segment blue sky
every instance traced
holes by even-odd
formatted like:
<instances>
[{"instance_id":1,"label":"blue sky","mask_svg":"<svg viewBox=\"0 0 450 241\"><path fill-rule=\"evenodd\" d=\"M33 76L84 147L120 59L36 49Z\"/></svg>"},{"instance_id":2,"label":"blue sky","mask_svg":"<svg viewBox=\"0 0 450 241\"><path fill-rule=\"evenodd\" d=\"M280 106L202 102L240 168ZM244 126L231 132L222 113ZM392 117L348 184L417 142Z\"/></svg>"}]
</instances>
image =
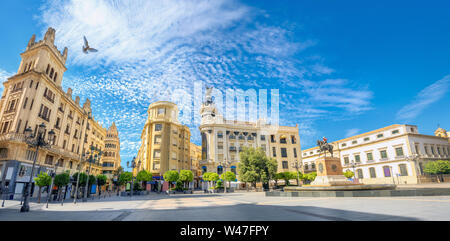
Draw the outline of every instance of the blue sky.
<instances>
[{"instance_id":1,"label":"blue sky","mask_svg":"<svg viewBox=\"0 0 450 241\"><path fill-rule=\"evenodd\" d=\"M218 89L233 88L280 89L280 125L299 125L302 149L312 147L316 139L327 136L331 141L396 123L418 124L420 133L432 134L439 124L444 128L450 129L449 93L450 79L450 5L447 1L339 1L325 0L305 1L217 0L213 1L193 0L112 1L100 0L87 1L77 0L66 1L52 0L30 1L3 1L0 10L0 29L3 34L0 40L0 79L4 79L17 71L21 56L32 33L40 40L49 26L56 29L56 44L60 50L69 46L68 71L64 74L63 88L72 87L75 95L91 99L95 117L108 127L115 120L120 132L123 164L136 155L148 105L157 100L172 100L172 89L185 89L189 93L193 82L201 81ZM82 55L81 48L83 35L87 36L91 44L101 51L94 55ZM200 143L198 126L189 121L183 120L191 129L193 142Z\"/></svg>"}]
</instances>

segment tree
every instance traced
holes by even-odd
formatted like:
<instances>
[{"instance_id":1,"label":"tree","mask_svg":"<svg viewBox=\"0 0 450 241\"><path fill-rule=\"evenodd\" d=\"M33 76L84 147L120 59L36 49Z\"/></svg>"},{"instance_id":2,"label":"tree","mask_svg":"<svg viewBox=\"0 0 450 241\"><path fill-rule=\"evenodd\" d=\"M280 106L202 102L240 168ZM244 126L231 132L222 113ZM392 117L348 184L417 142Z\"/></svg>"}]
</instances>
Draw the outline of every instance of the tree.
<instances>
[{"instance_id":1,"label":"tree","mask_svg":"<svg viewBox=\"0 0 450 241\"><path fill-rule=\"evenodd\" d=\"M225 182L225 186L227 181L229 182L229 189L231 186L231 181L233 181L237 178L236 177L235 173L231 172L232 171L228 171L224 173L221 176L221 177Z\"/></svg>"},{"instance_id":2,"label":"tree","mask_svg":"<svg viewBox=\"0 0 450 241\"><path fill-rule=\"evenodd\" d=\"M433 161L426 163L425 167L424 168L424 172L427 173L436 175L438 181L440 184L442 177L443 176L441 175L450 173L450 161L436 160L438 161Z\"/></svg>"},{"instance_id":3,"label":"tree","mask_svg":"<svg viewBox=\"0 0 450 241\"><path fill-rule=\"evenodd\" d=\"M348 170L347 170L342 174L347 178L351 178L355 175L354 174L352 171Z\"/></svg>"},{"instance_id":4,"label":"tree","mask_svg":"<svg viewBox=\"0 0 450 241\"><path fill-rule=\"evenodd\" d=\"M194 176L191 170L181 170L180 172L179 179L182 183L183 181L183 187L186 187L186 183L188 186L188 183L192 182L194 180Z\"/></svg>"},{"instance_id":5,"label":"tree","mask_svg":"<svg viewBox=\"0 0 450 241\"><path fill-rule=\"evenodd\" d=\"M85 186L87 179L87 175L84 173L80 173L79 177L80 179L78 183L78 189L85 187ZM78 177L78 172L74 174L73 175L72 177L75 182L76 182ZM75 194L73 194L77 196L75 197L78 197L78 190L75 190Z\"/></svg>"},{"instance_id":6,"label":"tree","mask_svg":"<svg viewBox=\"0 0 450 241\"><path fill-rule=\"evenodd\" d=\"M296 179L297 177L297 173L295 172L282 172L280 177L285 181L285 186L287 186L291 183L289 181L293 179Z\"/></svg>"},{"instance_id":7,"label":"tree","mask_svg":"<svg viewBox=\"0 0 450 241\"><path fill-rule=\"evenodd\" d=\"M106 175L101 175L101 174L97 176L97 183L99 190L99 197L101 194L101 187L106 184L107 180L107 179Z\"/></svg>"},{"instance_id":8,"label":"tree","mask_svg":"<svg viewBox=\"0 0 450 241\"><path fill-rule=\"evenodd\" d=\"M215 189L218 189L223 188L223 184L222 180L218 179L220 180L217 180L215 187Z\"/></svg>"},{"instance_id":9,"label":"tree","mask_svg":"<svg viewBox=\"0 0 450 241\"><path fill-rule=\"evenodd\" d=\"M38 187L39 187L38 196L38 203L40 203L41 197L41 188L45 186L49 186L51 183L51 178L46 172L42 172L35 178L35 182Z\"/></svg>"},{"instance_id":10,"label":"tree","mask_svg":"<svg viewBox=\"0 0 450 241\"><path fill-rule=\"evenodd\" d=\"M124 172L120 174L119 179L119 187L124 185L132 180L132 173L130 172Z\"/></svg>"},{"instance_id":11,"label":"tree","mask_svg":"<svg viewBox=\"0 0 450 241\"><path fill-rule=\"evenodd\" d=\"M55 176L54 181L54 185L58 187L58 200L62 199L61 198L62 190L62 188L68 185L70 181L70 176L68 172L64 172L66 173L62 173Z\"/></svg>"},{"instance_id":12,"label":"tree","mask_svg":"<svg viewBox=\"0 0 450 241\"><path fill-rule=\"evenodd\" d=\"M137 175L136 180L142 183L143 182L144 182L144 186L146 186L147 182L152 180L152 175L149 171L145 170L140 171Z\"/></svg>"},{"instance_id":13,"label":"tree","mask_svg":"<svg viewBox=\"0 0 450 241\"><path fill-rule=\"evenodd\" d=\"M317 173L316 172L312 172L310 173L304 174L302 178L302 179L307 181L309 183L315 180L315 179L317 175Z\"/></svg>"},{"instance_id":14,"label":"tree","mask_svg":"<svg viewBox=\"0 0 450 241\"><path fill-rule=\"evenodd\" d=\"M250 147L251 148L246 148L240 153L239 174L241 181L247 182L251 182L256 189L256 182L262 182L266 183L275 176L276 171L276 167L274 165L274 161L268 158L266 154L262 148L257 148L257 149Z\"/></svg>"},{"instance_id":15,"label":"tree","mask_svg":"<svg viewBox=\"0 0 450 241\"><path fill-rule=\"evenodd\" d=\"M179 178L179 173L177 171L173 170L169 171L166 171L163 176L164 180L168 182L169 182L169 190L172 190L171 185L172 187L172 182L176 182Z\"/></svg>"}]
</instances>

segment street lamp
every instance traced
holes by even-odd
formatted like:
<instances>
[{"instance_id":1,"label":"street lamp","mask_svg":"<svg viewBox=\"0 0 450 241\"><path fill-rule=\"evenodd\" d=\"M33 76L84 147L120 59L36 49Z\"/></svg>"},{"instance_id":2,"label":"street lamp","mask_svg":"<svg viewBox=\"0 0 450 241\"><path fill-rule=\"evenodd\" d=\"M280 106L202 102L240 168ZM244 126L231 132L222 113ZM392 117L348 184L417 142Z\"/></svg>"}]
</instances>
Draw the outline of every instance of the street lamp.
<instances>
[{"instance_id":1,"label":"street lamp","mask_svg":"<svg viewBox=\"0 0 450 241\"><path fill-rule=\"evenodd\" d=\"M295 162L291 163L291 167L294 168L296 168L297 172L297 183L299 187L301 186L300 182L299 171L300 166L301 168L301 163L297 161L293 161Z\"/></svg>"},{"instance_id":2,"label":"street lamp","mask_svg":"<svg viewBox=\"0 0 450 241\"><path fill-rule=\"evenodd\" d=\"M27 144L31 147L36 147L36 154L34 158L32 167L29 181L27 184L25 196L23 204L21 208L20 212L29 212L29 197L31 190L31 186L34 174L34 170L38 154L39 148L46 147L50 147L54 140L55 136L55 132L52 130L48 132L48 142L46 142L44 138L45 134L46 127L44 123L43 123L38 126L37 135L33 135L31 127L28 127L25 131L25 140Z\"/></svg>"},{"instance_id":3,"label":"street lamp","mask_svg":"<svg viewBox=\"0 0 450 241\"><path fill-rule=\"evenodd\" d=\"M225 175L226 171L226 168L230 166L228 165L231 165L231 161L230 161L226 159L223 160L225 161L220 162L220 165L224 168L222 176L223 175L224 175L224 179L223 177L225 183L223 184L225 184L224 187L224 193L225 195L227 191L226 184L226 179Z\"/></svg>"},{"instance_id":4,"label":"street lamp","mask_svg":"<svg viewBox=\"0 0 450 241\"><path fill-rule=\"evenodd\" d=\"M137 164L136 161L136 157L133 157L131 164L131 166L129 161L127 161L127 168L132 168L131 172L132 176L132 180L130 193L130 197L132 197L133 193L134 178L133 171L135 167L138 167L139 170L141 163L140 159Z\"/></svg>"},{"instance_id":5,"label":"street lamp","mask_svg":"<svg viewBox=\"0 0 450 241\"><path fill-rule=\"evenodd\" d=\"M85 189L84 191L83 202L87 202L88 189L90 172L91 170L92 163L95 163L101 159L102 152L101 149L100 149L96 147L91 144L90 149L92 151L86 153L88 157L87 161L89 162L89 168L87 171L87 177Z\"/></svg>"},{"instance_id":6,"label":"street lamp","mask_svg":"<svg viewBox=\"0 0 450 241\"><path fill-rule=\"evenodd\" d=\"M355 168L356 166L354 161L352 160L350 164L351 168L352 167L354 175L354 182L356 183L357 180L356 175Z\"/></svg>"}]
</instances>

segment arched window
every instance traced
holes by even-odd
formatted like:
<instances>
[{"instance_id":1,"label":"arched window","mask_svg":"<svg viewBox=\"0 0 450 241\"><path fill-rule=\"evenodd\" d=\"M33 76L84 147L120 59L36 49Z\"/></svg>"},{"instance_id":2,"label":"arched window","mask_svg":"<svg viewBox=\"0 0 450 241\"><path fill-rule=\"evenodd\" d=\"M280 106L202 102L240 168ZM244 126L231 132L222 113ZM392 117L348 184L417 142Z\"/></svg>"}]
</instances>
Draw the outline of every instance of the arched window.
<instances>
[{"instance_id":1,"label":"arched window","mask_svg":"<svg viewBox=\"0 0 450 241\"><path fill-rule=\"evenodd\" d=\"M280 143L282 144L286 144L287 143L286 138L286 136L282 135L280 138Z\"/></svg>"},{"instance_id":2,"label":"arched window","mask_svg":"<svg viewBox=\"0 0 450 241\"><path fill-rule=\"evenodd\" d=\"M50 72L50 76L49 74L51 80L53 77L54 69L52 68Z\"/></svg>"},{"instance_id":3,"label":"arched window","mask_svg":"<svg viewBox=\"0 0 450 241\"><path fill-rule=\"evenodd\" d=\"M207 167L206 166L202 166L202 174L206 173L207 171Z\"/></svg>"},{"instance_id":4,"label":"arched window","mask_svg":"<svg viewBox=\"0 0 450 241\"><path fill-rule=\"evenodd\" d=\"M359 179L363 179L364 177L363 178L363 173L362 169L357 169L357 175Z\"/></svg>"},{"instance_id":5,"label":"arched window","mask_svg":"<svg viewBox=\"0 0 450 241\"><path fill-rule=\"evenodd\" d=\"M383 170L385 178L386 177L391 177L392 173L391 175L391 170L390 166L383 166Z\"/></svg>"},{"instance_id":6,"label":"arched window","mask_svg":"<svg viewBox=\"0 0 450 241\"><path fill-rule=\"evenodd\" d=\"M217 168L217 172L219 175L223 173L223 167L219 165Z\"/></svg>"}]
</instances>

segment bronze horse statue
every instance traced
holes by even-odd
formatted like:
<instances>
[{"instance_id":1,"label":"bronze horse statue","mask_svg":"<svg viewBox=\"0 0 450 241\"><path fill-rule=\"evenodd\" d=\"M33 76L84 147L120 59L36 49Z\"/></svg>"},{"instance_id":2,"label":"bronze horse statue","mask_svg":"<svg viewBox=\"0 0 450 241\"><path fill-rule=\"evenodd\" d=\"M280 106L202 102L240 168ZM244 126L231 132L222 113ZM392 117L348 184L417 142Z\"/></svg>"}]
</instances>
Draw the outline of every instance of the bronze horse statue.
<instances>
[{"instance_id":1,"label":"bronze horse statue","mask_svg":"<svg viewBox=\"0 0 450 241\"><path fill-rule=\"evenodd\" d=\"M333 145L330 144L325 141L327 140L319 140L318 139L317 144L319 147L320 152L319 155L320 158L320 153L322 153L322 151L325 155L326 158L326 152L328 151L331 155L332 158L333 156Z\"/></svg>"}]
</instances>

